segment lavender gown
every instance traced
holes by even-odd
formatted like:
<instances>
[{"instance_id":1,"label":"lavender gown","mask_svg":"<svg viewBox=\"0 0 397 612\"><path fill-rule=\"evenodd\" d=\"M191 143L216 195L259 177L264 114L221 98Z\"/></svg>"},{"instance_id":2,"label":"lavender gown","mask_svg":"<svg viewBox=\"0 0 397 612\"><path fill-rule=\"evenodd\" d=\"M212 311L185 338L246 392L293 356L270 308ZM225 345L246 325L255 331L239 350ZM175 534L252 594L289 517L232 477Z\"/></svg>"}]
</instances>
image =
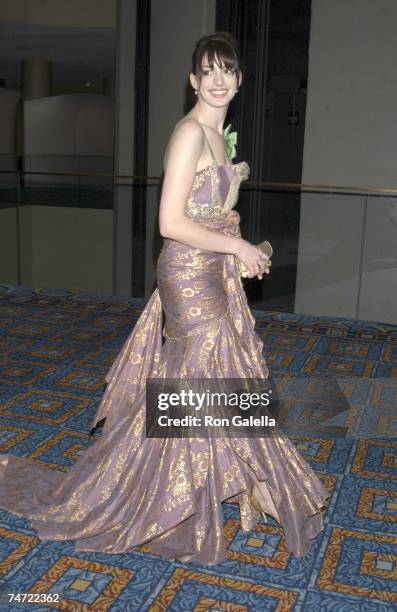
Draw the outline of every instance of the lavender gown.
<instances>
[{"instance_id":1,"label":"lavender gown","mask_svg":"<svg viewBox=\"0 0 397 612\"><path fill-rule=\"evenodd\" d=\"M42 540L75 540L75 550L125 553L144 543L150 552L187 562L191 560L210 565L220 562L226 553L221 506L222 501L233 498L239 502L242 530L254 529L262 511L273 516L283 528L286 549L298 557L310 550L310 541L323 529L323 509L329 493L286 436L270 438L225 438L221 439L183 438L150 439L145 437L145 381L147 377L236 378L267 378L268 370L262 355L262 342L254 331L254 321L247 303L234 256L199 250L166 238L158 262L158 285L106 378L108 385L93 424L107 416L102 435L73 466L66 475L24 458L8 455L0 455L0 507L28 518ZM184 212L198 223L228 235L239 235L239 226L227 219L222 207L231 209L237 201L240 182L248 177L249 170L245 161L233 166L211 165L197 172ZM167 321L163 327L163 311Z\"/></svg>"}]
</instances>

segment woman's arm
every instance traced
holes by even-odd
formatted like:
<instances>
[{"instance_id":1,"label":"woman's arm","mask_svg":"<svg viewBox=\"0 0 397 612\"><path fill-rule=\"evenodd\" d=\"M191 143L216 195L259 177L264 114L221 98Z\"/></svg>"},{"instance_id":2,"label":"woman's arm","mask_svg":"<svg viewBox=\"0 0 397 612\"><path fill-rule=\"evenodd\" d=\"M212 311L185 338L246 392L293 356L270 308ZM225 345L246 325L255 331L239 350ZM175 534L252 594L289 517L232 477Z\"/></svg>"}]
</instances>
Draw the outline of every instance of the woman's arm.
<instances>
[{"instance_id":1,"label":"woman's arm","mask_svg":"<svg viewBox=\"0 0 397 612\"><path fill-rule=\"evenodd\" d=\"M217 252L236 254L237 244L237 239L206 228L192 220L184 214L185 205L190 192L203 146L204 139L202 130L195 120L187 119L175 129L168 148L167 162L160 203L159 225L161 235L199 249Z\"/></svg>"},{"instance_id":2,"label":"woman's arm","mask_svg":"<svg viewBox=\"0 0 397 612\"><path fill-rule=\"evenodd\" d=\"M267 257L255 246L240 238L231 237L204 227L187 217L184 213L184 208L194 180L197 166L202 153L204 139L202 130L194 119L186 119L176 127L167 150L167 165L163 185L160 203L159 223L161 235L199 249L236 255L244 262L253 276L257 275L260 262L267 261Z\"/></svg>"}]
</instances>

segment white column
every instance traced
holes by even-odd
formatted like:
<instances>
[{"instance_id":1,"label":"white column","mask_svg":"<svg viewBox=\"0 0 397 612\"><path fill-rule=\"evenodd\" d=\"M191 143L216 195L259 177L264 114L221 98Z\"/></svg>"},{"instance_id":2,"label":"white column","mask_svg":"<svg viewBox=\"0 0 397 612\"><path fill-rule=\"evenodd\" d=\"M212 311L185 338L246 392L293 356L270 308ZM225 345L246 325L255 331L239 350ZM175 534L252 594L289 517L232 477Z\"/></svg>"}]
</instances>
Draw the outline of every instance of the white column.
<instances>
[{"instance_id":1,"label":"white column","mask_svg":"<svg viewBox=\"0 0 397 612\"><path fill-rule=\"evenodd\" d=\"M151 42L148 153L148 176L161 176L163 172L163 158L167 142L174 126L189 109L184 108L186 100L186 90L188 86L188 76L191 69L191 56L195 45L200 36L215 31L215 0L167 0L151 0ZM147 193L145 297L150 295L156 283L156 263L162 241L158 231L158 218L159 190L150 186Z\"/></svg>"},{"instance_id":2,"label":"white column","mask_svg":"<svg viewBox=\"0 0 397 612\"><path fill-rule=\"evenodd\" d=\"M23 99L27 100L51 96L52 82L52 62L41 59L28 59L21 62L21 72L22 94Z\"/></svg>"}]
</instances>

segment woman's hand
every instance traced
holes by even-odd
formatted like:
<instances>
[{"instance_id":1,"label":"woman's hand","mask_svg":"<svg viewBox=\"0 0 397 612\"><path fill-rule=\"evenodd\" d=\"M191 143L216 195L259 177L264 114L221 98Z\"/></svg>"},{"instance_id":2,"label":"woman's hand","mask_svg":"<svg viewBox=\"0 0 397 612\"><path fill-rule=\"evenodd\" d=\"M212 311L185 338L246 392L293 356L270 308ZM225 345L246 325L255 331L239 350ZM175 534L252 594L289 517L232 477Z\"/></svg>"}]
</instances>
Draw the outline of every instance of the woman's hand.
<instances>
[{"instance_id":1,"label":"woman's hand","mask_svg":"<svg viewBox=\"0 0 397 612\"><path fill-rule=\"evenodd\" d=\"M256 246L241 238L238 241L235 255L244 263L247 268L249 274L248 277L251 278L258 276L259 280L263 278L263 273L270 274L270 269L268 265L269 257Z\"/></svg>"},{"instance_id":2,"label":"woman's hand","mask_svg":"<svg viewBox=\"0 0 397 612\"><path fill-rule=\"evenodd\" d=\"M240 216L238 212L234 210L230 210L226 217L226 221L230 222L237 225L240 223Z\"/></svg>"}]
</instances>

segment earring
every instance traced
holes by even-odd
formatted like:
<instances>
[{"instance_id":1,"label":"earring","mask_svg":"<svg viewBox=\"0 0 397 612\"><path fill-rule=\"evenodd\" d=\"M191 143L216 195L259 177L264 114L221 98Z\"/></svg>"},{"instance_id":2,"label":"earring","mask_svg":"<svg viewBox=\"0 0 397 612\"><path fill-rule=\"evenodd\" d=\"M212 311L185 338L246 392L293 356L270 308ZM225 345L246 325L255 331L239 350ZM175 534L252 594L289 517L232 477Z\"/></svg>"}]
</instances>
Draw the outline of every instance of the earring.
<instances>
[{"instance_id":1,"label":"earring","mask_svg":"<svg viewBox=\"0 0 397 612\"><path fill-rule=\"evenodd\" d=\"M194 90L195 95L198 95L198 90Z\"/></svg>"},{"instance_id":2,"label":"earring","mask_svg":"<svg viewBox=\"0 0 397 612\"><path fill-rule=\"evenodd\" d=\"M239 91L238 87L236 90L235 88L235 93L238 93Z\"/></svg>"}]
</instances>

